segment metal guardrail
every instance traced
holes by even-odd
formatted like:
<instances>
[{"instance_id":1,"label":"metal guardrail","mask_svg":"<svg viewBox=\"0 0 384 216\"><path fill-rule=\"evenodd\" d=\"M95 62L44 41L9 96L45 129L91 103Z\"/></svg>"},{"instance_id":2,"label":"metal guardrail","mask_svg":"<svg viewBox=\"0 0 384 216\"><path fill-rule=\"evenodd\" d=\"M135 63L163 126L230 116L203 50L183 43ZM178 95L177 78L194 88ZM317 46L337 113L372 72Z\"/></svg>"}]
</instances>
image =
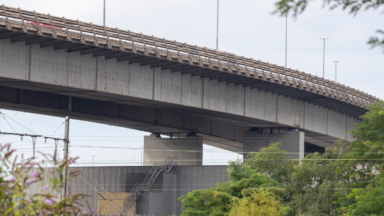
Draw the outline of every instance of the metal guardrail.
<instances>
[{"instance_id":1,"label":"metal guardrail","mask_svg":"<svg viewBox=\"0 0 384 216\"><path fill-rule=\"evenodd\" d=\"M214 70L241 75L268 82L275 83L329 97L363 108L370 104L380 101L380 99L358 90L320 77L295 70L259 61L230 53L207 48L195 46L184 43L177 42L137 33L83 22L44 14L3 6L0 6L0 25L11 31L16 31L31 34L39 35L42 37L50 37L59 40L93 46L96 48L106 48L112 50L140 55L177 62L181 64L191 65Z\"/></svg>"},{"instance_id":2,"label":"metal guardrail","mask_svg":"<svg viewBox=\"0 0 384 216\"><path fill-rule=\"evenodd\" d=\"M156 163L151 169L144 180L141 184L136 184L132 190L130 192L130 196L125 200L123 209L120 214L121 215L127 215L130 209L136 201L139 196L140 196L142 192L147 191L148 191L157 178L160 173L163 172L169 172L173 166L176 166L178 162L177 157L167 157L166 161L164 163L160 164Z\"/></svg>"}]
</instances>

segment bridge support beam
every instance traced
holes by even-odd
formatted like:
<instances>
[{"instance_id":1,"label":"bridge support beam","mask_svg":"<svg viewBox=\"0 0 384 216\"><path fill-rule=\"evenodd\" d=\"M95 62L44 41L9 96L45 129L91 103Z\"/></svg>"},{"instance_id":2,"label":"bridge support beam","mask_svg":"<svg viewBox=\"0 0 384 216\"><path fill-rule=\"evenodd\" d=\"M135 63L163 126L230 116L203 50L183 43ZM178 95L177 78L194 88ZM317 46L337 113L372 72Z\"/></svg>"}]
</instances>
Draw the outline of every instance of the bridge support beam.
<instances>
[{"instance_id":1,"label":"bridge support beam","mask_svg":"<svg viewBox=\"0 0 384 216\"><path fill-rule=\"evenodd\" d=\"M251 131L245 131L243 134L244 138L243 139L243 148L244 154L243 152L244 159L248 157L249 152L259 152L260 149L268 146L272 143L279 142L283 143L280 149L285 150L289 152L289 156L293 159L300 159L304 157L304 142L305 134L297 129L281 129L273 128L263 129L259 128Z\"/></svg>"},{"instance_id":2,"label":"bridge support beam","mask_svg":"<svg viewBox=\"0 0 384 216\"><path fill-rule=\"evenodd\" d=\"M178 161L178 165L202 165L203 138L194 134L189 134L183 138L163 138L158 134L152 134L149 136L144 136L144 166L151 166L156 164L154 163L162 163L166 160L168 156L173 156L177 157Z\"/></svg>"}]
</instances>

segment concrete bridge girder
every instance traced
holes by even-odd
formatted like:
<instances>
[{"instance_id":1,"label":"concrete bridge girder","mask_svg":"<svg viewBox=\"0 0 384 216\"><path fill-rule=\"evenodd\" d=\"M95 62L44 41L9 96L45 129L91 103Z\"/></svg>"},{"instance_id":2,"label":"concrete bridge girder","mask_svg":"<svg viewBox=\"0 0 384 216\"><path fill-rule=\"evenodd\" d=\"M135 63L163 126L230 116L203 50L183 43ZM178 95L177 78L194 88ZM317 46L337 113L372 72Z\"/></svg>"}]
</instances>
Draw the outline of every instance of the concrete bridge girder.
<instances>
[{"instance_id":1,"label":"concrete bridge girder","mask_svg":"<svg viewBox=\"0 0 384 216\"><path fill-rule=\"evenodd\" d=\"M242 151L242 143L243 131L248 131L251 127L288 128L298 128L306 133L306 141L320 145L327 145L336 138L353 139L346 131L353 129L359 120L320 106L279 95L225 82L220 82L216 79L212 80L208 77L193 76L159 68L153 68L149 65L142 66L138 63L131 64L127 61L118 62L115 58L106 60L104 56L94 57L90 54L81 55L81 51L71 52L64 50L56 50L52 47L40 48L40 44L28 45L23 42L11 43L10 39L0 40L0 85L8 88L3 89L8 92L9 100L0 95L0 107L23 110L52 115L70 115L80 119L111 124L152 132L194 132L203 137L205 143L233 151ZM56 100L39 102L43 97L43 92ZM62 109L53 108L50 103L58 103L62 105ZM11 92L16 92L13 97Z\"/></svg>"}]
</instances>

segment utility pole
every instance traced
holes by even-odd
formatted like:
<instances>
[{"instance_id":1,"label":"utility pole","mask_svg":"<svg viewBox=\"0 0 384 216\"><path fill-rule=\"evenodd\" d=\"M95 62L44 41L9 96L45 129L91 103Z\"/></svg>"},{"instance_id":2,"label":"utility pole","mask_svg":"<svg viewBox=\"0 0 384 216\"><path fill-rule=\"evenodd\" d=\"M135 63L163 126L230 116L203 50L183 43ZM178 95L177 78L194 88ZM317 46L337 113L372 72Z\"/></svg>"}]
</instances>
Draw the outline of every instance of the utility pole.
<instances>
[{"instance_id":1,"label":"utility pole","mask_svg":"<svg viewBox=\"0 0 384 216\"><path fill-rule=\"evenodd\" d=\"M335 82L337 82L337 63L341 61L333 61L331 62L335 62Z\"/></svg>"},{"instance_id":2,"label":"utility pole","mask_svg":"<svg viewBox=\"0 0 384 216\"><path fill-rule=\"evenodd\" d=\"M105 24L106 12L106 0L104 0L103 16L103 26L105 26L106 22Z\"/></svg>"},{"instance_id":3,"label":"utility pole","mask_svg":"<svg viewBox=\"0 0 384 216\"><path fill-rule=\"evenodd\" d=\"M325 77L325 40L328 40L330 38L319 38L322 39L324 41L323 46L323 80Z\"/></svg>"},{"instance_id":4,"label":"utility pole","mask_svg":"<svg viewBox=\"0 0 384 216\"><path fill-rule=\"evenodd\" d=\"M217 31L216 46L216 50L218 50L218 41L219 27L219 0L217 0Z\"/></svg>"},{"instance_id":5,"label":"utility pole","mask_svg":"<svg viewBox=\"0 0 384 216\"><path fill-rule=\"evenodd\" d=\"M69 117L68 115L65 119L65 129L64 146L64 159L65 161L68 160L68 155L69 137ZM67 182L68 168L68 164L64 169L64 197L66 197L67 189Z\"/></svg>"}]
</instances>

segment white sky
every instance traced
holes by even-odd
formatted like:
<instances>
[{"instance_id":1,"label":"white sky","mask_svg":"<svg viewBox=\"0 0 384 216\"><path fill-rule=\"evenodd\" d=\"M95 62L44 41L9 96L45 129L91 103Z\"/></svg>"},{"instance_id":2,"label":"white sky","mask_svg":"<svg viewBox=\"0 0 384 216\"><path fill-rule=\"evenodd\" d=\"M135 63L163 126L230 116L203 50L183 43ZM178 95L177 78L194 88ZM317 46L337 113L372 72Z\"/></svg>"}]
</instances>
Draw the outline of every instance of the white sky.
<instances>
[{"instance_id":1,"label":"white sky","mask_svg":"<svg viewBox=\"0 0 384 216\"><path fill-rule=\"evenodd\" d=\"M356 88L380 98L384 98L383 81L384 55L380 49L370 49L366 42L375 31L382 26L383 18L379 11L369 11L353 16L344 11L338 10L330 11L326 8L322 9L322 1L311 2L307 10L295 20L288 18L288 67L316 75L322 76L323 46L322 37L330 38L326 43L325 77L334 81L335 73L334 60L338 60L338 82ZM165 38L182 42L215 48L216 42L216 0L124 0L107 0L107 26ZM284 65L285 53L285 18L272 15L274 0L220 0L219 50L230 52L279 65ZM90 162L94 154L95 163L114 163L124 165L139 165L141 160L140 146L143 146L143 136L148 133L94 123L72 120L70 131L71 146L70 150L74 156L80 156L80 161ZM4 0L0 3L4 5L69 18L102 25L103 15L103 0L32 0ZM51 135L65 119L12 111L2 110L5 114L38 134ZM204 164L223 164L227 161L237 159L237 154L228 152L208 146L204 146ZM0 143L12 142L26 157L30 157L32 146L30 138L25 138L22 143L18 137L0 136ZM37 151L53 152L53 141L45 143L41 138L37 143ZM12 128L1 118L0 123L0 131L12 132ZM30 132L8 119L18 133ZM63 137L65 127L61 127L54 136ZM119 147L114 149L109 147Z\"/></svg>"}]
</instances>

